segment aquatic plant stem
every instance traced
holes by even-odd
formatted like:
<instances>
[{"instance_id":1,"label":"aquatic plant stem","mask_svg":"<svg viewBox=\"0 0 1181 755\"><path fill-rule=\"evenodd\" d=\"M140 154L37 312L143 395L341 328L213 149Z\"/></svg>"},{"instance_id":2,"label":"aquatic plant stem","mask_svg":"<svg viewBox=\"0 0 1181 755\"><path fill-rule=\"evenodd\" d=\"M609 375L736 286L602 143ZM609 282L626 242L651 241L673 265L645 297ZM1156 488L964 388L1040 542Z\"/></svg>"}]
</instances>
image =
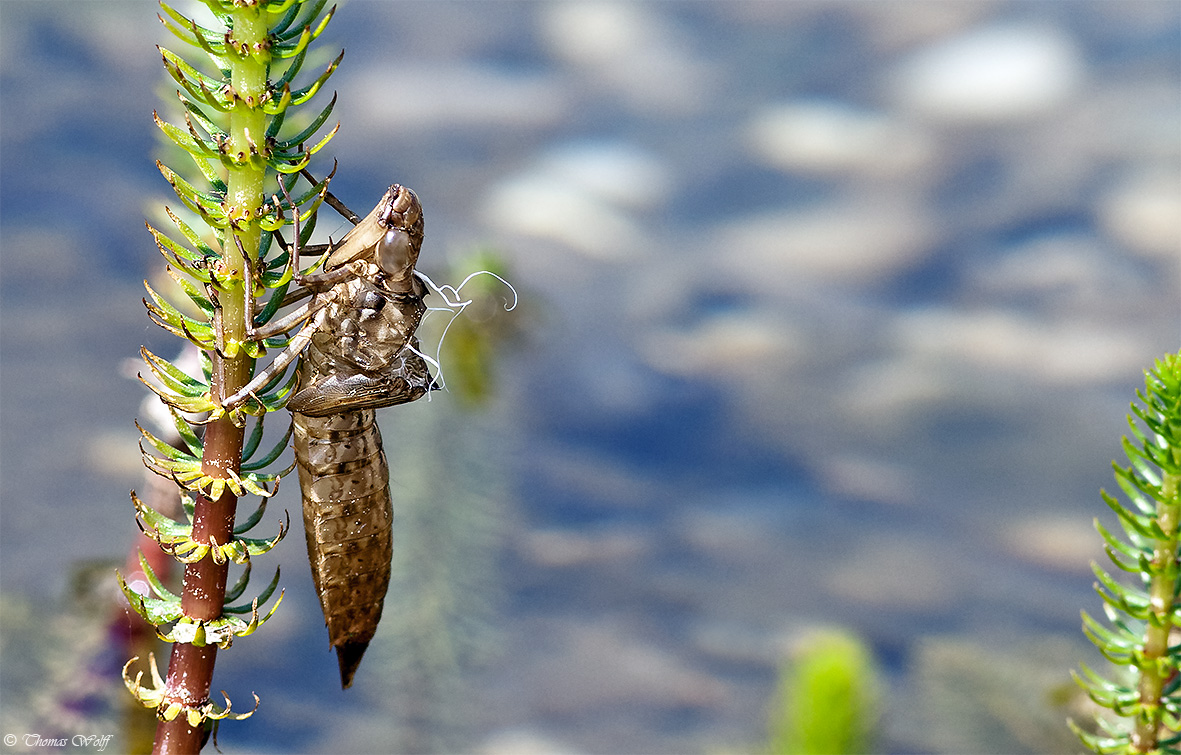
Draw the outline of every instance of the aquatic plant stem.
<instances>
[{"instance_id":1,"label":"aquatic plant stem","mask_svg":"<svg viewBox=\"0 0 1181 755\"><path fill-rule=\"evenodd\" d=\"M246 340L243 289L246 265L239 248L257 250L261 232L255 220L263 204L266 163L258 152L267 121L260 105L267 93L267 62L259 56L244 54L231 57L231 84L238 98L229 115L229 154L237 158L227 174L226 210L231 222L231 232L225 234L221 251L224 274L230 279L218 298L225 343L236 344ZM204 622L220 618L224 607L229 560L213 558L217 546L231 542L238 498L227 488L215 501L203 495L196 496L192 540L214 546L206 557L185 566L181 604L185 616ZM208 702L218 646L178 642L173 647L166 679L164 706L177 703L186 708L197 708ZM212 478L236 477L239 473L245 431L227 414L206 426L201 469ZM233 394L251 380L253 361L242 349L232 349L228 355L212 352L211 394L222 397ZM192 727L183 715L158 722L154 754L198 753L205 737L203 726ZM269 31L265 16L255 7L240 7L233 10L230 34L237 49L250 52L266 47Z\"/></svg>"},{"instance_id":2,"label":"aquatic plant stem","mask_svg":"<svg viewBox=\"0 0 1181 755\"><path fill-rule=\"evenodd\" d=\"M1164 537L1158 540L1153 552L1152 567L1153 574L1148 591L1152 618L1146 623L1143 660L1138 688L1142 713L1138 718L1131 742L1138 752L1151 752L1157 749L1163 725L1162 700L1166 683L1170 681L1166 662L1172 625L1171 617L1175 610L1179 544L1179 532L1181 525L1181 475L1163 473L1161 483L1161 497L1156 503L1157 521Z\"/></svg>"},{"instance_id":3,"label":"aquatic plant stem","mask_svg":"<svg viewBox=\"0 0 1181 755\"><path fill-rule=\"evenodd\" d=\"M1084 631L1110 663L1128 668L1121 679L1111 682L1084 665L1076 680L1101 709L1090 732L1070 721L1071 728L1090 749L1098 753L1128 755L1181 753L1181 645L1175 640L1181 625L1181 354L1168 354L1146 373L1144 392L1136 391L1142 405L1133 402L1128 420L1133 439L1125 437L1123 446L1131 466L1114 465L1117 482L1128 500L1127 504L1101 490L1104 501L1118 517L1126 538L1122 540L1096 520L1096 526L1106 543L1107 555L1120 571L1137 575L1136 585L1122 584L1095 563L1096 589L1104 601L1105 625L1083 612Z\"/></svg>"}]
</instances>

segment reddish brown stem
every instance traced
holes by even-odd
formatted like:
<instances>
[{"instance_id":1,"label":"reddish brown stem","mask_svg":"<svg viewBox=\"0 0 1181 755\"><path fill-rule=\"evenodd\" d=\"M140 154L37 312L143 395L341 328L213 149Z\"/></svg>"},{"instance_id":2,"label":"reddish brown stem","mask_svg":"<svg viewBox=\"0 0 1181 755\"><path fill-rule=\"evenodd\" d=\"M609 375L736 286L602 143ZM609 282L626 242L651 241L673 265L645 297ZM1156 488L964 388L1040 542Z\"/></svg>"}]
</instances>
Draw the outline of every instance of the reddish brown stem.
<instances>
[{"instance_id":1,"label":"reddish brown stem","mask_svg":"<svg viewBox=\"0 0 1181 755\"><path fill-rule=\"evenodd\" d=\"M217 649L215 645L198 646L177 642L173 647L166 680L166 689L161 710L177 702L189 709L208 702ZM185 566L181 607L187 616L204 621L214 620L222 615L228 571L228 560L218 563L209 556ZM226 470L239 471L244 429L234 425L227 416L207 426L204 442L203 470L208 476L227 477ZM203 496L196 496L193 526L193 541L222 545L228 543L232 537L237 498L227 490L214 502ZM153 751L154 755L187 755L199 752L205 738L203 727L190 727L183 713L172 721L159 721ZM226 363L227 387L244 384L245 359Z\"/></svg>"},{"instance_id":2,"label":"reddish brown stem","mask_svg":"<svg viewBox=\"0 0 1181 755\"><path fill-rule=\"evenodd\" d=\"M168 692L161 707L166 707L174 701L193 708L207 701L217 650L215 645L200 647L187 643L174 643L166 681ZM157 726L153 755L163 755L199 753L206 737L202 726L190 727L183 713L171 721L160 721Z\"/></svg>"}]
</instances>

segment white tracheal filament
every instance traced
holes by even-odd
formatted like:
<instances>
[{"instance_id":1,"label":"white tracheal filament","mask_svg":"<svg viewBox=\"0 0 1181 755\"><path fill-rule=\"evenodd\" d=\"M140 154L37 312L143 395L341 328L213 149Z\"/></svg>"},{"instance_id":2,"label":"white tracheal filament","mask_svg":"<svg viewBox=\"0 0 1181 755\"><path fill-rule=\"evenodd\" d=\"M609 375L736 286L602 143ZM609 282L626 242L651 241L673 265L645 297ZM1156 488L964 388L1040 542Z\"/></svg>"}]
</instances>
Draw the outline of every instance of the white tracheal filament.
<instances>
[{"instance_id":1,"label":"white tracheal filament","mask_svg":"<svg viewBox=\"0 0 1181 755\"><path fill-rule=\"evenodd\" d=\"M512 311L518 304L518 294L512 284L494 272L482 270L471 273L457 286L435 284L428 276L416 269L414 273L430 290L442 297L445 307L427 307L427 312L423 319L436 311L449 313L450 317L440 337L434 358L414 348L408 343L406 347L434 366L437 372L435 382L441 387L446 388L440 357L443 342L452 324L474 300L462 298L461 292L465 285L474 278L481 275L491 276L506 286L512 293L511 303L507 298L504 305L505 311ZM428 391L426 398L431 401L431 392Z\"/></svg>"}]
</instances>

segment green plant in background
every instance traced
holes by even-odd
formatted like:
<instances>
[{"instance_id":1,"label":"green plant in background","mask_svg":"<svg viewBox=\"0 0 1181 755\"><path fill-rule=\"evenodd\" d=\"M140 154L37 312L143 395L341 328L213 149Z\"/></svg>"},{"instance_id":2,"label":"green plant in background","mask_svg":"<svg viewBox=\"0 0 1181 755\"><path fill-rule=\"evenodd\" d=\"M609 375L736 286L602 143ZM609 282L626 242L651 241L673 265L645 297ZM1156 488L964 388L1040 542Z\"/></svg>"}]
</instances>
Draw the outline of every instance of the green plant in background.
<instances>
[{"instance_id":1,"label":"green plant in background","mask_svg":"<svg viewBox=\"0 0 1181 755\"><path fill-rule=\"evenodd\" d=\"M183 445L175 448L143 428L145 466L187 490L184 521L175 521L149 508L132 494L142 529L184 565L183 594L171 593L144 562L145 584L120 583L132 607L173 644L166 678L161 678L151 658L146 672L125 667L124 680L134 696L157 713L156 752L197 752L215 720L245 717L212 704L209 693L217 647L227 648L234 638L251 634L274 613L281 596L264 617L258 611L277 586L278 574L256 599L242 599L249 581L251 559L271 549L285 533L261 539L243 537L261 519L278 478L289 470L272 469L287 444L289 433L267 452L260 453L265 414L282 408L296 376L284 381L282 374L231 412L221 408L222 400L245 386L253 376L255 359L286 344L288 338L252 339L247 334L248 316L256 329L271 320L283 301L292 275L285 248L271 255L272 242L298 206L310 202L303 235L311 234L315 210L326 191L326 179L292 199L298 174L335 133L335 128L312 147L304 146L330 116L335 100L293 128L293 109L311 99L335 69L340 57L304 87L295 83L311 42L323 31L333 12L323 13L325 0L203 0L222 28L205 28L161 2L167 29L213 64L213 73L203 72L172 51L160 48L165 68L180 87L177 93L184 111L182 126L155 119L165 136L190 155L197 169L193 183L162 163L157 165L193 218L188 222L165 207L176 229L172 237L148 225L176 283L203 316L190 317L146 284L148 313L157 324L201 349L201 374L193 375L143 348L142 353L152 379L143 380L169 408ZM236 524L237 499L250 493L263 499L255 514ZM264 295L270 290L270 301L258 314L246 312L247 294ZM227 591L229 562L246 566L236 584ZM265 188L272 175L280 177L283 187Z\"/></svg>"},{"instance_id":2,"label":"green plant in background","mask_svg":"<svg viewBox=\"0 0 1181 755\"><path fill-rule=\"evenodd\" d=\"M871 651L860 639L844 631L828 630L807 638L800 649L781 671L777 695L770 711L767 751L775 755L835 755L865 753L870 751L878 717L879 680Z\"/></svg>"},{"instance_id":3,"label":"green plant in background","mask_svg":"<svg viewBox=\"0 0 1181 755\"><path fill-rule=\"evenodd\" d=\"M1131 466L1114 465L1116 478L1131 506L1102 491L1102 498L1117 516L1126 537L1120 538L1096 520L1095 525L1104 540L1106 553L1117 568L1139 576L1135 586L1123 585L1095 563L1093 569L1098 579L1096 589L1103 599L1106 625L1083 612L1083 630L1108 660L1129 670L1128 681L1110 681L1084 665L1076 679L1094 701L1111 713L1097 718L1098 733L1085 732L1071 721L1071 727L1087 746L1098 753L1181 753L1181 588L1181 354L1170 354L1159 360L1146 375L1144 393L1137 391L1142 407L1133 402L1128 420L1134 442L1125 437L1122 444Z\"/></svg>"}]
</instances>

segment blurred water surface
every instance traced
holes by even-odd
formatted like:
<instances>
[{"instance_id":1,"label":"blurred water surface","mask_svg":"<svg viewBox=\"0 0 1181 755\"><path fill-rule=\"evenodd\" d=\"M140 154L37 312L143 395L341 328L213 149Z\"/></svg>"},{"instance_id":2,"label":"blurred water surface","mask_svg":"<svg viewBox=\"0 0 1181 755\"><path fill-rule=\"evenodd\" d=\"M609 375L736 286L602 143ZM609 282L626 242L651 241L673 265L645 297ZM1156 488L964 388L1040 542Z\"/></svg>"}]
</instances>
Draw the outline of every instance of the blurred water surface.
<instances>
[{"instance_id":1,"label":"blurred water surface","mask_svg":"<svg viewBox=\"0 0 1181 755\"><path fill-rule=\"evenodd\" d=\"M1181 215L1181 5L1168 2L968 2L422 3L349 0L328 26L325 51L348 50L332 83L339 94L334 193L363 213L393 180L415 188L427 211L421 268L434 277L476 246L496 249L524 297L516 338L498 342L497 400L467 412L450 395L385 413L402 560L380 633L352 691L340 693L297 533L278 549L287 603L263 631L221 655L215 684L242 704L256 690L264 703L252 720L221 729L223 751L701 752L755 747L778 663L811 626L841 624L865 636L884 665L890 685L881 746L888 751L1039 751L1071 745L1036 719L1033 737L970 720L988 713L970 695L1028 686L1029 711L1083 653L1078 610L1098 610L1087 562L1102 553L1090 527L1142 368L1178 345ZM121 366L143 344L164 355L177 348L142 312L140 280L162 269L142 222L172 196L152 164L161 147L149 114L173 96L152 43L171 46L150 3L0 3L0 584L8 604L51 611L81 561L123 558L135 535L127 489L141 484L133 424L143 392ZM27 720L29 670L13 671L14 637L5 636L1 689L7 722ZM345 223L322 214L321 230L340 236ZM299 507L290 484L276 506Z\"/></svg>"}]
</instances>

